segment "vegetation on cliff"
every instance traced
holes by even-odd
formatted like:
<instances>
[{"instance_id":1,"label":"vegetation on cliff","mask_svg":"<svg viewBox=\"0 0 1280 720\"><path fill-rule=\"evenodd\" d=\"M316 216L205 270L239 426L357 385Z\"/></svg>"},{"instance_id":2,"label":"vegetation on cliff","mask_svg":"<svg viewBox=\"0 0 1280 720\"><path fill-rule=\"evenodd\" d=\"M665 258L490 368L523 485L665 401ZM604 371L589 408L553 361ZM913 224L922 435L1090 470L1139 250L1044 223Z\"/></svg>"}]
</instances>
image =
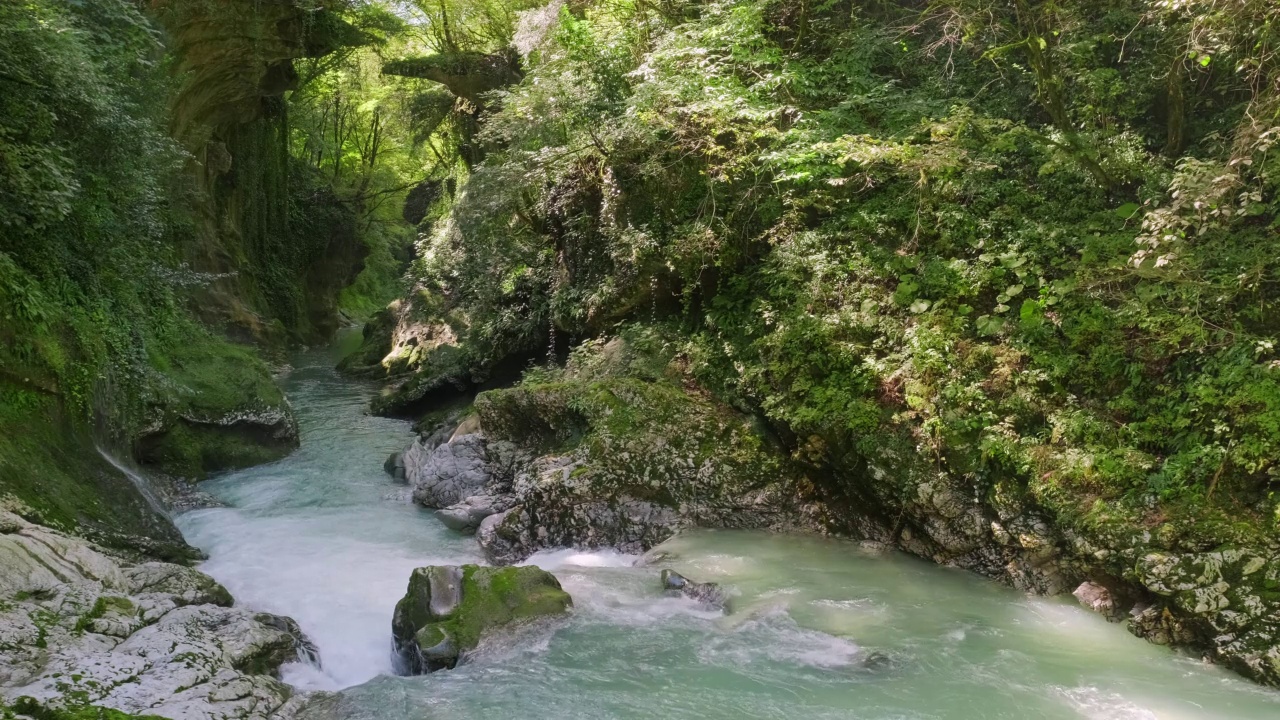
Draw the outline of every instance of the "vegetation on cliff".
<instances>
[{"instance_id":1,"label":"vegetation on cliff","mask_svg":"<svg viewBox=\"0 0 1280 720\"><path fill-rule=\"evenodd\" d=\"M343 368L396 381L374 410L409 415L528 373L519 387L484 395L477 408L498 433L497 417L539 424L531 441L618 462L628 443L673 440L696 459L716 437L743 454L728 466L803 478L831 529L870 536L1046 592L1083 578L1119 579L1168 611L1147 634L1218 649L1254 676L1280 682L1275 628L1280 527L1280 360L1276 346L1276 140L1280 135L1279 8L1261 0L420 0L32 1L0 5L0 504L34 520L154 555L187 557L180 536L98 449L186 479L279 456L296 442L296 425L267 365L292 345L326 342L345 320L372 318L362 348ZM1236 620L1198 609L1211 575L1229 586L1210 599L1248 610ZM608 359L616 336L640 351L624 368Z\"/></svg>"},{"instance_id":2,"label":"vegetation on cliff","mask_svg":"<svg viewBox=\"0 0 1280 720\"><path fill-rule=\"evenodd\" d=\"M1189 542L1261 539L1279 520L1273 492L1280 403L1270 306L1275 299L1273 145L1275 106L1274 10L1263 3L1084 2L791 3L727 0L719 2L561 3L524 15L504 40L522 50L525 79L493 95L479 135L486 159L468 172L448 215L421 239L414 269L421 291L463 317L461 347L474 363L543 351L551 344L611 334L619 320L666 323L682 334L691 375L728 403L766 416L801 461L840 469L850 483L889 448L966 479L980 496L1010 482L1081 522L1113 512L1152 526L1186 510L1214 531Z\"/></svg>"},{"instance_id":3,"label":"vegetation on cliff","mask_svg":"<svg viewBox=\"0 0 1280 720\"><path fill-rule=\"evenodd\" d=\"M198 480L211 471L276 458L297 444L291 413L263 358L279 359L289 345L327 341L344 319L368 316L397 295L410 225L398 207L423 170L401 122L381 131L375 53L400 22L385 9L344 2L166 2L37 0L0 6L0 405L0 504L41 522L172 557L186 552L177 533L98 450L174 475ZM341 117L335 140L325 143L325 117Z\"/></svg>"},{"instance_id":4,"label":"vegetation on cliff","mask_svg":"<svg viewBox=\"0 0 1280 720\"><path fill-rule=\"evenodd\" d=\"M1089 575L1116 577L1159 595L1138 569L1147 553L1247 552L1273 558L1280 529L1276 461L1280 440L1280 363L1275 354L1276 230L1277 10L1270 3L1193 0L855 2L752 0L669 0L662 2L555 2L533 11L514 1L503 6L519 18L471 52L520 54L520 78L483 96L474 133L439 135L469 161L455 168L458 192L437 202L438 221L423 230L398 323L366 346L365 366L381 344L390 372L417 371L375 408L410 414L451 392L488 383L505 363L563 359L567 347L617 334L620 323L662 326L673 337L686 388L761 418L828 500L849 510L832 527L881 536L925 556L968 566L1046 591ZM435 56L389 67L431 78L466 99ZM1243 635L1215 619L1184 634L1184 642L1205 645ZM1280 678L1262 645L1244 653L1255 677ZM953 533L966 513L966 497L993 526ZM1243 584L1269 608L1270 570ZM1056 552L1065 577L1034 579ZM1014 517L1048 533L1003 528Z\"/></svg>"}]
</instances>

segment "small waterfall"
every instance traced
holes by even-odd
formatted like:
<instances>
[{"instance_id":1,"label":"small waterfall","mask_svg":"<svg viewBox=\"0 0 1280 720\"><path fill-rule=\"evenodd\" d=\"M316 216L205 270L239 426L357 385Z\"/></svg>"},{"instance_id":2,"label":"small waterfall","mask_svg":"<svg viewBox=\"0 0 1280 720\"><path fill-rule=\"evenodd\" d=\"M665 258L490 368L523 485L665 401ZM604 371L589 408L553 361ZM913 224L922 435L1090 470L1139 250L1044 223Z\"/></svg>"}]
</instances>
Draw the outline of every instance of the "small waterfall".
<instances>
[{"instance_id":1,"label":"small waterfall","mask_svg":"<svg viewBox=\"0 0 1280 720\"><path fill-rule=\"evenodd\" d=\"M548 367L554 367L557 362L557 331L554 319L549 319L549 344L547 354L546 363Z\"/></svg>"},{"instance_id":2,"label":"small waterfall","mask_svg":"<svg viewBox=\"0 0 1280 720\"><path fill-rule=\"evenodd\" d=\"M143 476L137 471L124 464L100 446L95 447L100 456L116 469L126 476L137 489L139 493L156 513L166 518L172 519L168 508L158 495L148 479Z\"/></svg>"},{"instance_id":3,"label":"small waterfall","mask_svg":"<svg viewBox=\"0 0 1280 720\"><path fill-rule=\"evenodd\" d=\"M655 274L650 277L651 318L650 319L651 323L656 323L658 315L658 289L659 287L657 275Z\"/></svg>"}]
</instances>

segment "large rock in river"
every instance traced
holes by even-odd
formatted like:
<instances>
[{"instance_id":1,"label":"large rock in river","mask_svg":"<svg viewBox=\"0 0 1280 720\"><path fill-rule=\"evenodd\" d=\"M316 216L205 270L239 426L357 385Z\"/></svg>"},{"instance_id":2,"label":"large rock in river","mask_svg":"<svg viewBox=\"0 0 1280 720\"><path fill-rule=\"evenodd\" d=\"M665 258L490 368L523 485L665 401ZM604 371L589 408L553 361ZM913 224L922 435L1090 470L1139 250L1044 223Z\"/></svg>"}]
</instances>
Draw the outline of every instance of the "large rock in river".
<instances>
[{"instance_id":1,"label":"large rock in river","mask_svg":"<svg viewBox=\"0 0 1280 720\"><path fill-rule=\"evenodd\" d=\"M572 606L572 600L552 574L532 566L497 568L468 566L431 566L413 570L405 597L396 606L392 629L396 648L410 674L421 674L454 667L466 652L477 647L482 637L491 631L534 619L562 614Z\"/></svg>"}]
</instances>

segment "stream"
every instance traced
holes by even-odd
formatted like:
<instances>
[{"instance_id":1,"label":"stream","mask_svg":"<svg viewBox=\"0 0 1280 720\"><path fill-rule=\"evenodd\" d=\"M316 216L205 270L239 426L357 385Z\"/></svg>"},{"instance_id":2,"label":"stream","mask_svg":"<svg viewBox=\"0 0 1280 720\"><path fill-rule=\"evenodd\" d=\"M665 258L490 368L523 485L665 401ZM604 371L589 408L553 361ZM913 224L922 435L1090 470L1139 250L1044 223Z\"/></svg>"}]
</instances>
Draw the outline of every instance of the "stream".
<instances>
[{"instance_id":1,"label":"stream","mask_svg":"<svg viewBox=\"0 0 1280 720\"><path fill-rule=\"evenodd\" d=\"M308 711L313 720L656 718L738 719L743 718L1158 720L1280 718L1280 694L1136 638L1066 599L1031 598L972 575L893 553L875 553L849 541L740 532L698 532L665 543L668 565L698 581L716 581L731 589L733 613L722 615L660 592L657 567L634 567L635 557L609 552L547 551L529 561L555 573L576 603L570 618L492 640L459 669L411 679L392 675L389 620L415 566L483 562L474 538L457 536L408 500L408 492L381 471L386 456L410 444L409 424L364 414L375 386L346 379L333 370L337 349L301 354L283 384L301 419L302 449L277 463L219 476L201 486L227 506L194 511L177 518L187 539L210 555L202 567L248 607L294 617L319 647L323 666L286 665L283 679L302 689L339 691Z\"/></svg>"}]
</instances>

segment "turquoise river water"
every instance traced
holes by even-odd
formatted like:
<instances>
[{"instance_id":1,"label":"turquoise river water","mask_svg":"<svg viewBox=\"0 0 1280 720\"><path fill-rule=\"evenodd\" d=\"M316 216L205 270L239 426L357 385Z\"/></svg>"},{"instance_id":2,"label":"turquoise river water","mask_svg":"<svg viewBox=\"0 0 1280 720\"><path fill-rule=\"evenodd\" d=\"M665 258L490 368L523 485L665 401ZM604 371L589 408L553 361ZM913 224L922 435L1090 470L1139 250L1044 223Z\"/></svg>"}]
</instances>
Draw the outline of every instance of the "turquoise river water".
<instances>
[{"instance_id":1,"label":"turquoise river water","mask_svg":"<svg viewBox=\"0 0 1280 720\"><path fill-rule=\"evenodd\" d=\"M284 383L302 423L302 448L280 462L218 477L203 486L228 506L189 512L178 520L188 539L211 556L202 568L228 587L242 605L294 617L320 648L322 665L286 665L284 679L302 689L331 691L308 712L312 720L659 718L709 720L749 718L896 720L1275 720L1280 717L1280 694L1142 640L1063 599L1032 598L968 574L895 554L877 554L842 540L732 532L699 532L667 542L668 565L697 580L721 582L733 593L732 614L711 613L660 592L657 567L634 567L635 557L609 552L549 551L530 560L557 575L577 606L567 619L494 639L459 669L416 678L393 676L389 620L413 567L483 561L473 538L457 536L407 500L407 491L381 472L382 461L412 439L407 423L365 415L374 387L342 378L333 369L334 353L318 351L299 356ZM874 652L891 660L869 669L864 661Z\"/></svg>"}]
</instances>

